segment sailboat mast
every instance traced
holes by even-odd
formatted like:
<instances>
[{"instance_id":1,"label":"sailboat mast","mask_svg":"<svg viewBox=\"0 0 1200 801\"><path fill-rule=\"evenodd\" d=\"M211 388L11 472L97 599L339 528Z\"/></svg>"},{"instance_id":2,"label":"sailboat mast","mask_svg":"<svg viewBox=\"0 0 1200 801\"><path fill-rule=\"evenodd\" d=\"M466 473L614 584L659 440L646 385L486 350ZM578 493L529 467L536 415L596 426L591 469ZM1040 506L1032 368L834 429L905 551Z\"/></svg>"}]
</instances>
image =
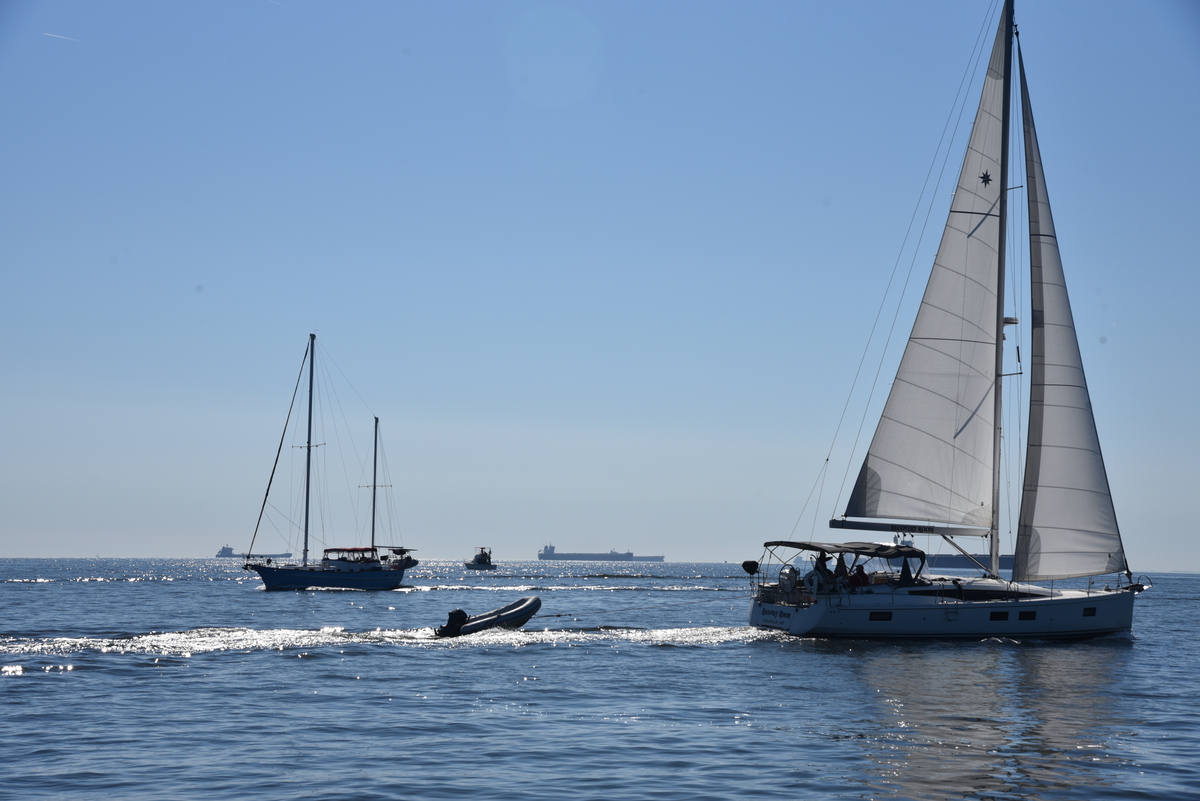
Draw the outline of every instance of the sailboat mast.
<instances>
[{"instance_id":1,"label":"sailboat mast","mask_svg":"<svg viewBox=\"0 0 1200 801\"><path fill-rule=\"evenodd\" d=\"M377 461L379 417L374 417L374 440L373 463L372 492L371 538L371 548L375 547L376 506L377 480Z\"/></svg>"},{"instance_id":2,"label":"sailboat mast","mask_svg":"<svg viewBox=\"0 0 1200 801\"><path fill-rule=\"evenodd\" d=\"M989 532L990 576L999 578L1000 554L999 530L1000 488L1000 463L1002 420L1002 385L1003 369L1005 254L1007 214L1010 110L1011 104L1013 0L1006 0L1003 11L1005 36L1001 130L1000 179L1001 202L999 209L999 226L996 325L996 354L994 380L994 434L992 474L992 504Z\"/></svg>"},{"instance_id":3,"label":"sailboat mast","mask_svg":"<svg viewBox=\"0 0 1200 801\"><path fill-rule=\"evenodd\" d=\"M309 527L311 480L312 427L314 371L315 349L315 334L310 334L309 353L309 388L306 456L304 529L303 559L302 564L307 566L309 547Z\"/></svg>"}]
</instances>

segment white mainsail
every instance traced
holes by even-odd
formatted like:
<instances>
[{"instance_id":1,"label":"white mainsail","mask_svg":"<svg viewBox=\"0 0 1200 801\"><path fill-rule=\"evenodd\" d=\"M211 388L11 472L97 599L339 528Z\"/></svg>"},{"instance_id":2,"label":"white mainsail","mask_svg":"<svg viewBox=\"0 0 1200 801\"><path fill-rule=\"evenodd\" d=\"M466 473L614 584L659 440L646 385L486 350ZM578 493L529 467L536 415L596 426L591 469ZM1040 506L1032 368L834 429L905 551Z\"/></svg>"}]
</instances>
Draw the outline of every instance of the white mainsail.
<instances>
[{"instance_id":1,"label":"white mainsail","mask_svg":"<svg viewBox=\"0 0 1200 801\"><path fill-rule=\"evenodd\" d=\"M1001 168L1004 121L1004 62L1008 35L1007 20L1002 20L990 59L979 106L946 226L923 299L880 421L847 506L846 517L899 519L987 527L993 522L993 466L997 457L994 429L997 350L1000 344L999 276L1000 220L1005 184Z\"/></svg>"},{"instance_id":2,"label":"white mainsail","mask_svg":"<svg viewBox=\"0 0 1200 801\"><path fill-rule=\"evenodd\" d=\"M1095 575L1125 570L1126 563L1094 419L1047 194L1023 65L1020 69L1025 144L1030 244L1032 319L1032 350L1030 411L1024 483L1012 579L1018 582Z\"/></svg>"}]
</instances>

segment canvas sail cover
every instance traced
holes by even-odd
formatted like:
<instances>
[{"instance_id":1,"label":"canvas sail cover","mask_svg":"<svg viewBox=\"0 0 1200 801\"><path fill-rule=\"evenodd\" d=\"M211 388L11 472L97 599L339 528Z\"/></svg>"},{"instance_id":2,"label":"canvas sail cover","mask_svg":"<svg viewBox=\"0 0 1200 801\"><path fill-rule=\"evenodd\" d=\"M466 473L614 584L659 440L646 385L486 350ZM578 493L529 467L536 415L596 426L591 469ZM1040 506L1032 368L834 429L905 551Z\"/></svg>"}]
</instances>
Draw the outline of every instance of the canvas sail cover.
<instances>
[{"instance_id":1,"label":"canvas sail cover","mask_svg":"<svg viewBox=\"0 0 1200 801\"><path fill-rule=\"evenodd\" d=\"M992 519L993 464L996 457L993 425L996 352L999 343L998 294L1000 213L1005 181L1001 173L1006 25L1003 19L993 47L978 109L943 236L913 328L880 421L846 508L846 517L903 519L987 527Z\"/></svg>"},{"instance_id":2,"label":"canvas sail cover","mask_svg":"<svg viewBox=\"0 0 1200 801\"><path fill-rule=\"evenodd\" d=\"M1032 350L1030 414L1024 483L1012 579L1018 581L1041 580L1094 575L1126 570L1126 563L1095 424L1049 203L1022 63L1021 80L1031 250Z\"/></svg>"}]
</instances>

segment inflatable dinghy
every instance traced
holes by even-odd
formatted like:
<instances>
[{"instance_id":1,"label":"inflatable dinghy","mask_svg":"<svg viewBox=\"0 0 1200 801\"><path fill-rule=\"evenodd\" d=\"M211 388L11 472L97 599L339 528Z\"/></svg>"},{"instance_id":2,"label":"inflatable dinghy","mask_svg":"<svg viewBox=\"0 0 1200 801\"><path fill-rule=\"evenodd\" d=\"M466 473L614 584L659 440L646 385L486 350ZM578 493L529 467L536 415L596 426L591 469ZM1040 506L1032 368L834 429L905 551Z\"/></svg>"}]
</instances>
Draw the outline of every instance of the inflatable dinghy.
<instances>
[{"instance_id":1,"label":"inflatable dinghy","mask_svg":"<svg viewBox=\"0 0 1200 801\"><path fill-rule=\"evenodd\" d=\"M452 611L446 624L436 629L436 634L440 637L452 637L469 634L495 627L510 628L518 628L523 625L540 609L541 601L537 596L529 596L520 599L506 606L475 616L469 616L461 608Z\"/></svg>"}]
</instances>

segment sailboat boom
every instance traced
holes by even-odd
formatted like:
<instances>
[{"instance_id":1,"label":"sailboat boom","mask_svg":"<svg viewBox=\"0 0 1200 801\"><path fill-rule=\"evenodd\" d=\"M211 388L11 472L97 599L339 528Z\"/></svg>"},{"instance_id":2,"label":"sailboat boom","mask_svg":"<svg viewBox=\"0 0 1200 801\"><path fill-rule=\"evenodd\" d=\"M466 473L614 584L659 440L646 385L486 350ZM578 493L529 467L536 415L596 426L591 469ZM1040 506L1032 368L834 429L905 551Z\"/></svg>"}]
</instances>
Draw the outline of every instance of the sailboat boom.
<instances>
[{"instance_id":1,"label":"sailboat boom","mask_svg":"<svg viewBox=\"0 0 1200 801\"><path fill-rule=\"evenodd\" d=\"M831 528L886 532L892 534L940 535L950 537L958 536L985 537L990 536L990 530L986 528L961 527L916 523L879 522L863 520L831 519L828 524Z\"/></svg>"}]
</instances>

